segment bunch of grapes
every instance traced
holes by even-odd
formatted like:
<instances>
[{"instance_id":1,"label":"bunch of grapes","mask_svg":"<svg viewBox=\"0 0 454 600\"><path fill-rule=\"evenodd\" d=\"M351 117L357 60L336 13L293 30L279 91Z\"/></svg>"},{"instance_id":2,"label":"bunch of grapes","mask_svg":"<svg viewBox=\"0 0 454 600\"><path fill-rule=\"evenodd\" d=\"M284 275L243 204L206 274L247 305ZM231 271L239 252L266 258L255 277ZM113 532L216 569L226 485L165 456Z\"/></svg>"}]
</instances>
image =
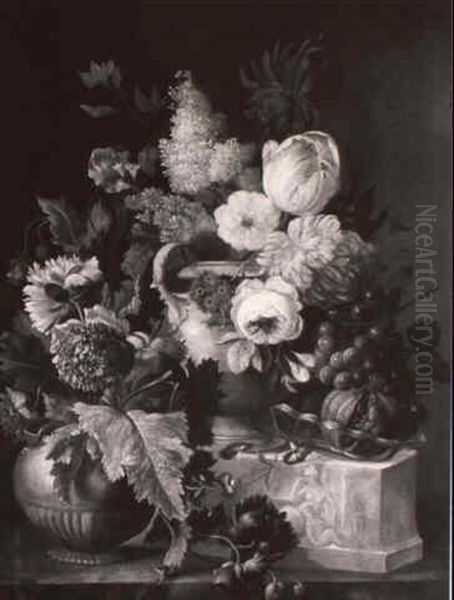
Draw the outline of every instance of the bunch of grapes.
<instances>
[{"instance_id":1,"label":"bunch of grapes","mask_svg":"<svg viewBox=\"0 0 454 600\"><path fill-rule=\"evenodd\" d=\"M390 352L389 347L395 344L397 334L391 330L391 324L381 310L383 298L379 291L366 290L355 304L328 310L328 319L320 324L316 337L314 354L316 359L315 373L322 384L341 390L345 390L366 385L373 391L387 391L389 380L397 374L393 373L387 360Z\"/></svg>"},{"instance_id":2,"label":"bunch of grapes","mask_svg":"<svg viewBox=\"0 0 454 600\"><path fill-rule=\"evenodd\" d=\"M193 281L190 290L190 297L199 307L203 311L211 314L209 324L227 328L231 323L230 315L231 305L231 300L235 291L235 286L230 278L223 276L219 276L210 272L203 272Z\"/></svg>"}]
</instances>

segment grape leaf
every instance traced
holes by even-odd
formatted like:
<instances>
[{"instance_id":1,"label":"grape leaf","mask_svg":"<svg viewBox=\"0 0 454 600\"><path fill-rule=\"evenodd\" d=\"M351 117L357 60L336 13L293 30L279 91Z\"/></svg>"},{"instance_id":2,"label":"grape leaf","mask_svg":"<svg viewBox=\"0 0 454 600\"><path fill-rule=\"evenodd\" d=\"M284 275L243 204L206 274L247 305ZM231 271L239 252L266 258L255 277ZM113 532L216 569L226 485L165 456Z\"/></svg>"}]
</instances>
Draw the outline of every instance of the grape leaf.
<instances>
[{"instance_id":1,"label":"grape leaf","mask_svg":"<svg viewBox=\"0 0 454 600\"><path fill-rule=\"evenodd\" d=\"M69 492L71 483L76 477L82 465L85 451L86 439L86 435L78 433L76 424L73 423L59 428L46 437L44 441L49 450L46 456L46 460L52 460L51 474L53 478L53 488L59 498L65 502L69 502Z\"/></svg>"},{"instance_id":2,"label":"grape leaf","mask_svg":"<svg viewBox=\"0 0 454 600\"><path fill-rule=\"evenodd\" d=\"M61 197L53 200L38 197L37 201L41 209L47 218L54 243L62 247L68 251L78 250L81 227L80 219L74 209L65 198Z\"/></svg>"},{"instance_id":3,"label":"grape leaf","mask_svg":"<svg viewBox=\"0 0 454 600\"><path fill-rule=\"evenodd\" d=\"M102 457L103 468L111 481L116 481L125 475L133 488L138 501L146 500L157 507L167 519L185 520L185 511L183 501L182 470L190 458L191 450L185 446L187 438L187 426L183 413L161 414L149 414L140 410L132 410L126 413L108 406L92 406L78 402L73 409L79 417L80 428L91 436L98 442Z\"/></svg>"}]
</instances>

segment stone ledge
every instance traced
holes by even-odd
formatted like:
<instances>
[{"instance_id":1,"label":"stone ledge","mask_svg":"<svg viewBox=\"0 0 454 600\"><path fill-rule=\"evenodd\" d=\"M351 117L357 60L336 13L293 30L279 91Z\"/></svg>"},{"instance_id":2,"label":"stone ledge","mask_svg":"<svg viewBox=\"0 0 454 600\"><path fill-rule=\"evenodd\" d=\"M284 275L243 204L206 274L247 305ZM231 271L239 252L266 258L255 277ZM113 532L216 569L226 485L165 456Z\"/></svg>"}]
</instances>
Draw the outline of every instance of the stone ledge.
<instances>
[{"instance_id":1,"label":"stone ledge","mask_svg":"<svg viewBox=\"0 0 454 600\"><path fill-rule=\"evenodd\" d=\"M346 570L356 572L362 572L382 574L388 573L397 569L405 565L413 563L423 558L423 543L420 537L416 537L406 542L399 547L396 546L388 549L368 549L342 548L334 546L335 545L322 548L305 548L305 554L308 559L322 567L337 570Z\"/></svg>"},{"instance_id":2,"label":"stone ledge","mask_svg":"<svg viewBox=\"0 0 454 600\"><path fill-rule=\"evenodd\" d=\"M219 460L216 467L219 472L229 472L238 481L238 493L241 498L253 494L267 494L281 511L285 511L299 538L299 546L305 550L308 558L325 568L367 573L386 573L422 558L422 542L418 533L415 516L416 472L417 452L412 449L402 449L391 459L381 462L353 461L316 452L311 453L304 461L293 465L284 464L281 452L261 453L242 453L230 460Z\"/></svg>"}]
</instances>

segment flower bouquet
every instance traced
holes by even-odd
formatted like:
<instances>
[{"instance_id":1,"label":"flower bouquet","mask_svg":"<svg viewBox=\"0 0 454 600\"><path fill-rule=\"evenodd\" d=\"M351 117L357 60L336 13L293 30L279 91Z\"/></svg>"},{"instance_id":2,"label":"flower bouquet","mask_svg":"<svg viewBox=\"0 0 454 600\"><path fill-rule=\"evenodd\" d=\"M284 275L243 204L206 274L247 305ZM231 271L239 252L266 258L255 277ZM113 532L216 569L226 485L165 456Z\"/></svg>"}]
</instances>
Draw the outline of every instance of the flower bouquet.
<instances>
[{"instance_id":1,"label":"flower bouquet","mask_svg":"<svg viewBox=\"0 0 454 600\"><path fill-rule=\"evenodd\" d=\"M0 339L0 366L2 381L1 424L15 439L28 446L16 465L16 496L33 522L52 531L72 553L59 552L58 558L91 562L81 554L100 552L138 532L152 514L170 529L172 543L163 563L171 567L181 564L191 533L214 525L221 496L201 504L208 488L221 488L228 497L232 483L209 473L210 460L200 463L199 448L214 441L256 444L279 436L290 442L288 460L299 460L298 452L307 445L354 457L376 457L415 435L422 412L412 396L408 366L412 351L397 327L395 316L401 304L402 287L391 287L370 234L385 222L386 213L372 213L371 197L345 188L345 170L334 137L312 127L315 111L310 101L311 56L318 50L311 40L298 47L278 47L240 73L248 98L246 115L260 122L256 143L228 136L226 116L217 112L189 72L178 73L170 92L170 131L167 98L155 87L148 93L125 82L115 63L94 64L79 76L93 103L80 106L93 119L130 119L144 126L144 136L132 147L99 147L91 151L87 167L88 201L77 205L66 198L37 199L41 215L29 226L23 255L13 261L8 277L18 303L12 326ZM264 499L254 500L242 526L240 510L230 527L231 538L253 550L247 556L234 545L235 558L217 574L219 581L238 581L248 572L265 574L267 562L293 545L293 538L283 519ZM257 541L262 517L279 542ZM217 432L215 417L223 416L234 433Z\"/></svg>"}]
</instances>

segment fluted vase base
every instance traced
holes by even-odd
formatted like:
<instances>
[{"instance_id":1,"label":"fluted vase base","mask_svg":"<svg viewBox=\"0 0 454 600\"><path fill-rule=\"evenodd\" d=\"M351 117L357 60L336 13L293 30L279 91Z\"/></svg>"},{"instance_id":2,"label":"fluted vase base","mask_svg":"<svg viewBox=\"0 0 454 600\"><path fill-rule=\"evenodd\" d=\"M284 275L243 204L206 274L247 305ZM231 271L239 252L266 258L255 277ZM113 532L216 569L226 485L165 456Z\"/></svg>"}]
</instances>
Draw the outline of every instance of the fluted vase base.
<instances>
[{"instance_id":1,"label":"fluted vase base","mask_svg":"<svg viewBox=\"0 0 454 600\"><path fill-rule=\"evenodd\" d=\"M77 551L61 547L57 548L52 548L47 551L48 558L61 562L80 565L93 566L111 564L122 560L122 556L120 552L93 553Z\"/></svg>"}]
</instances>

